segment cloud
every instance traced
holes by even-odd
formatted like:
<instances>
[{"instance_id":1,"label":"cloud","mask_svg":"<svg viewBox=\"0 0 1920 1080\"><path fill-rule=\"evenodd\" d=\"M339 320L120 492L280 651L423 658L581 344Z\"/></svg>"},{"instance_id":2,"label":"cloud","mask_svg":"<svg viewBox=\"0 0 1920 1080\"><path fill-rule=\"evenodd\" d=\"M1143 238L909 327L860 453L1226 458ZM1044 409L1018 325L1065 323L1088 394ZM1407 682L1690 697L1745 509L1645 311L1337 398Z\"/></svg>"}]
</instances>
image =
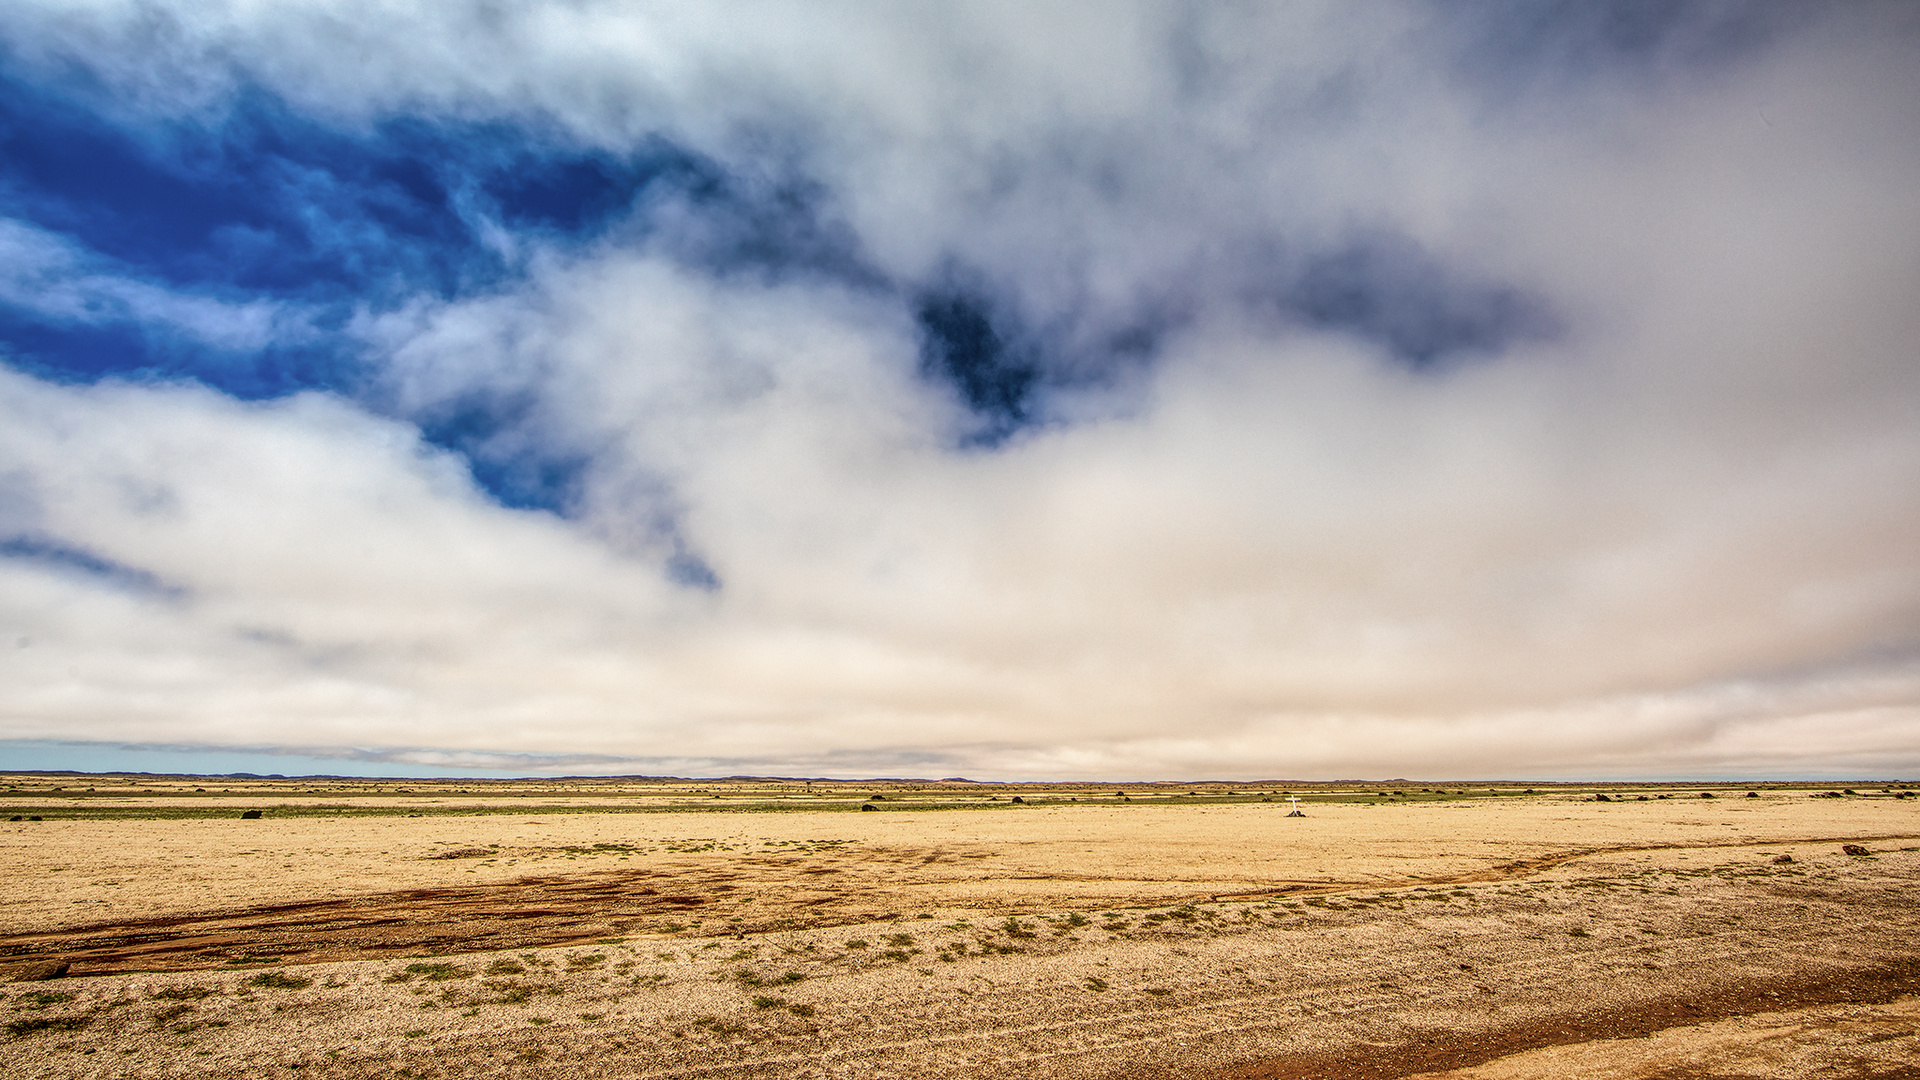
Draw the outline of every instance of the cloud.
<instances>
[{"instance_id":1,"label":"cloud","mask_svg":"<svg viewBox=\"0 0 1920 1080\"><path fill-rule=\"evenodd\" d=\"M1009 5L760 7L719 18L651 5L25 4L0 20L6 76L41 103L13 111L17 146L109 145L172 201L62 191L23 165L7 173L3 336L20 360L0 376L1 621L29 645L1 657L0 738L257 749L440 766L699 773L925 772L989 776L1718 775L1910 771L1920 764L1920 497L1920 217L1909 191L1920 157L1920 25L1893 3L1820 13L1757 4L1130 6L1034 11ZM102 224L160 220L177 205L198 224L147 244ZM167 357L76 331L102 325L172 344Z\"/></svg>"}]
</instances>

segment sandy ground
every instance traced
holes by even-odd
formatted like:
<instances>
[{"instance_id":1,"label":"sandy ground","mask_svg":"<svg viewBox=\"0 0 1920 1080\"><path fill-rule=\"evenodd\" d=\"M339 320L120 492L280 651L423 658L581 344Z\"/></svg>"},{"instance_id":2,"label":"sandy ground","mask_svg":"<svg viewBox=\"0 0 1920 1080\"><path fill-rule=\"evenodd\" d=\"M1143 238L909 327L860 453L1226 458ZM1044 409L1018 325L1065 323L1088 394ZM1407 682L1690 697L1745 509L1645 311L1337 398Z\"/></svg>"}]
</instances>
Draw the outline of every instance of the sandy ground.
<instances>
[{"instance_id":1,"label":"sandy ground","mask_svg":"<svg viewBox=\"0 0 1920 1080\"><path fill-rule=\"evenodd\" d=\"M1599 803L1565 793L1396 805L1334 801L1289 819L1286 803L1081 805L882 812L545 812L396 816L0 821L0 972L64 961L68 978L0 985L0 1073L10 1076L1101 1077L1893 1076L1912 1075L1920 969L1920 799L1809 799L1806 793Z\"/></svg>"}]
</instances>

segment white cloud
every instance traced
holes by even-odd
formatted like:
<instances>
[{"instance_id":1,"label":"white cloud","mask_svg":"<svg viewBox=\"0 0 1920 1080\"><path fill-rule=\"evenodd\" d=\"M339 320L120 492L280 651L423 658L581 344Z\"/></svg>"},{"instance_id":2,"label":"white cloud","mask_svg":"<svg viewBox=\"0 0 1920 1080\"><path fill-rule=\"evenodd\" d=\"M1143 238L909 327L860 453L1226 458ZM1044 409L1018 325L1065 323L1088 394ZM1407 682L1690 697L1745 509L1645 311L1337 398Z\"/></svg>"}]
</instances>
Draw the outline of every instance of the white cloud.
<instances>
[{"instance_id":1,"label":"white cloud","mask_svg":"<svg viewBox=\"0 0 1920 1080\"><path fill-rule=\"evenodd\" d=\"M268 301L236 303L174 291L139 279L136 275L91 256L60 236L15 220L0 218L0 304L27 309L51 320L89 326L118 325L150 328L189 339L194 347L246 352L313 337L301 311Z\"/></svg>"},{"instance_id":2,"label":"white cloud","mask_svg":"<svg viewBox=\"0 0 1920 1080\"><path fill-rule=\"evenodd\" d=\"M216 109L234 79L253 79L324 115L543 116L585 140L617 148L658 132L746 173L793 168L816 179L882 271L912 281L957 258L1009 289L1031 323L1081 346L1158 302L1178 309L1153 364L1075 415L990 451L954 449L967 420L953 396L919 377L911 318L897 295L810 276L715 275L675 258L672 236L533 255L525 283L492 295L365 313L355 325L395 416L422 415L476 393L523 396L526 418L494 438L588 462L570 519L499 509L409 426L323 395L249 406L183 386L56 387L5 374L0 462L22 524L179 586L178 597L135 596L46 561L5 560L4 618L34 642L1 660L0 736L387 750L426 764L593 754L680 771L886 771L903 761L971 775L1724 774L1910 770L1920 765L1920 363L1915 37L1894 8L1784 29L1778 42L1714 64L1611 62L1625 73L1501 94L1463 61L1462 29L1413 4L1193 11L1156 3L1055 17L1012 6L763 8L719 18L642 5L121 5L32 5L12 20L26 56L81 50L157 109ZM1565 330L1441 372L1413 372L1364 338L1304 325L1252 299L1287 285L1313 255L1372 229L1401 234L1460 279L1514 283L1552 306ZM676 552L702 558L722 584L712 593L670 582Z\"/></svg>"}]
</instances>

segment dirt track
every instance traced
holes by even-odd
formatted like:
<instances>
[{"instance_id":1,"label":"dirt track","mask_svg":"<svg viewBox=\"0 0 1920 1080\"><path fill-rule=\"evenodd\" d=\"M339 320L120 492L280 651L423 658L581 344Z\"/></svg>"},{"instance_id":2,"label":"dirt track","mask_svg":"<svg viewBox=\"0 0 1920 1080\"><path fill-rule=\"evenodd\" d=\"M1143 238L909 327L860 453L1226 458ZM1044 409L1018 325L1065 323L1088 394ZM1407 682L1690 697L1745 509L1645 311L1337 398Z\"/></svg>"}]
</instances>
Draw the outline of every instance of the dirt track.
<instances>
[{"instance_id":1,"label":"dirt track","mask_svg":"<svg viewBox=\"0 0 1920 1080\"><path fill-rule=\"evenodd\" d=\"M751 888L759 903L724 920L731 935L848 925L898 918L900 913L874 910L872 898L899 900L899 883L884 880L892 867L924 868L951 856L941 851L888 850L883 852L843 852L823 857L749 857L718 867L676 867L527 877L510 883L401 891L349 898L248 907L205 914L93 924L37 933L0 935L0 980L18 964L65 963L73 976L221 968L272 961L302 963L379 959L423 953L463 953L538 948L617 937L669 937L692 919L716 910ZM1719 845L1652 844L1576 849L1460 874L1408 879L1402 887L1482 884L1527 878L1576 860L1638 852L1779 847L1778 842L1742 841ZM1161 897L1162 902L1207 900L1216 902L1336 894L1362 887L1358 882L1284 883L1246 892ZM956 898L923 887L911 898L921 906L956 907ZM1807 837L1796 843L1838 845L1842 838ZM1902 837L1847 837L1882 842Z\"/></svg>"}]
</instances>

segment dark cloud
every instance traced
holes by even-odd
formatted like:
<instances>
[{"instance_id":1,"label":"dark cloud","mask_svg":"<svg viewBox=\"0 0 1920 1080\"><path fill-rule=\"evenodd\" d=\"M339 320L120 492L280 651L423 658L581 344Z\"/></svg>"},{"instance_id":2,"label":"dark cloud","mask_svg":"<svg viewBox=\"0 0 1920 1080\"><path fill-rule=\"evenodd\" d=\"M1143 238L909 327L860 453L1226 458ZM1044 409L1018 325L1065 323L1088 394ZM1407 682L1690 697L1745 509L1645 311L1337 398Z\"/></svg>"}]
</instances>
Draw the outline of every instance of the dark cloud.
<instances>
[{"instance_id":1,"label":"dark cloud","mask_svg":"<svg viewBox=\"0 0 1920 1080\"><path fill-rule=\"evenodd\" d=\"M84 547L47 536L21 534L0 538L0 559L16 560L80 577L110 589L150 597L176 599L185 595L183 588L168 583L152 572L107 558Z\"/></svg>"},{"instance_id":2,"label":"dark cloud","mask_svg":"<svg viewBox=\"0 0 1920 1080\"><path fill-rule=\"evenodd\" d=\"M1283 313L1316 328L1354 335L1386 350L1393 358L1416 370L1431 371L1450 362L1497 354L1515 345L1532 344L1553 338L1563 327L1545 299L1517 286L1492 282L1448 265L1406 238L1388 233L1358 237L1340 248L1308 257L1295 279L1281 287L1274 301Z\"/></svg>"},{"instance_id":3,"label":"dark cloud","mask_svg":"<svg viewBox=\"0 0 1920 1080\"><path fill-rule=\"evenodd\" d=\"M1464 43L1460 70L1472 80L1512 90L1595 80L1617 83L1652 78L1680 78L1723 70L1758 53L1821 16L1816 6L1787 0L1500 0L1491 4L1441 0L1431 7Z\"/></svg>"}]
</instances>

